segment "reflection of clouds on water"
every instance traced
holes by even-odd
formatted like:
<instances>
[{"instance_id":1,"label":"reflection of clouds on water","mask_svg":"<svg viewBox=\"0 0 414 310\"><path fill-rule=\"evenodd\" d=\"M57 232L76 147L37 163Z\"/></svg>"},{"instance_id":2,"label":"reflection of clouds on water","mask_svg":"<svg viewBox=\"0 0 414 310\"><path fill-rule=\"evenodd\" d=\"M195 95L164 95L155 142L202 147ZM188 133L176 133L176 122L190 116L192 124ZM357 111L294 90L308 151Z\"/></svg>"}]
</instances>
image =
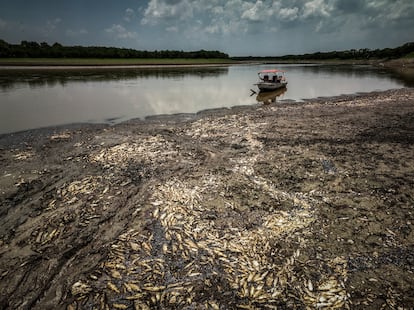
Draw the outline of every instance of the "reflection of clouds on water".
<instances>
[{"instance_id":1,"label":"reflection of clouds on water","mask_svg":"<svg viewBox=\"0 0 414 310\"><path fill-rule=\"evenodd\" d=\"M194 79L192 80L187 78L177 85L170 84L166 85L161 89L154 89L154 91L146 92L144 98L143 103L150 107L154 115L159 114L190 113L198 112L205 109L227 107L237 105L252 104L252 99L244 95L246 88L238 83L234 83L231 87L217 80L200 80Z\"/></svg>"},{"instance_id":2,"label":"reflection of clouds on water","mask_svg":"<svg viewBox=\"0 0 414 310\"><path fill-rule=\"evenodd\" d=\"M213 68L187 68L115 70L57 71L25 71L20 74L16 71L12 74L0 70L0 133L10 132L47 126L86 122L113 122L162 114L195 113L203 110L253 104L261 100L252 96L250 91L257 81L257 71L274 66L266 66L236 66ZM330 96L401 87L401 83L392 73L367 67L337 66L310 66L284 65L277 67L287 71L288 87L282 98L275 96L276 100L298 100L323 96Z\"/></svg>"}]
</instances>

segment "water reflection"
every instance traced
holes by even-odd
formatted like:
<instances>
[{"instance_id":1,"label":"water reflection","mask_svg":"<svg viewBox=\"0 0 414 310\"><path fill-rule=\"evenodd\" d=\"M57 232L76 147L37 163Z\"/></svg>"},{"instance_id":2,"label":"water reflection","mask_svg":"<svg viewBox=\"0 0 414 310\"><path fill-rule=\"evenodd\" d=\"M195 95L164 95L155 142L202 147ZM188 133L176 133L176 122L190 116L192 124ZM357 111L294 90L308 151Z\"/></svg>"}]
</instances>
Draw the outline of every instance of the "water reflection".
<instances>
[{"instance_id":1,"label":"water reflection","mask_svg":"<svg viewBox=\"0 0 414 310\"><path fill-rule=\"evenodd\" d=\"M399 81L406 87L414 87L414 68L397 68L392 70L393 75L395 79Z\"/></svg>"},{"instance_id":2,"label":"water reflection","mask_svg":"<svg viewBox=\"0 0 414 310\"><path fill-rule=\"evenodd\" d=\"M227 67L177 68L136 68L86 69L82 68L54 70L10 70L0 69L0 134L35 128L73 123L114 123L135 118L144 118L152 115L186 113L195 113L202 110L253 104L260 102L276 102L282 98L286 100L299 100L318 97L389 89L412 85L413 76L407 76L381 69L363 66L268 65L238 65ZM260 94L256 97L251 95L251 90L256 82L258 70L276 68L286 71L289 84L285 92L278 94Z\"/></svg>"},{"instance_id":3,"label":"water reflection","mask_svg":"<svg viewBox=\"0 0 414 310\"><path fill-rule=\"evenodd\" d=\"M342 78L359 80L362 79L382 78L386 80L390 79L400 84L405 87L414 87L414 71L411 69L396 69L381 67L377 67L369 65L328 65L311 64L305 65L301 64L299 65L285 65L280 68L282 68L289 71L290 74L310 75L314 76L330 78Z\"/></svg>"},{"instance_id":4,"label":"water reflection","mask_svg":"<svg viewBox=\"0 0 414 310\"><path fill-rule=\"evenodd\" d=\"M4 91L9 91L18 88L22 85L27 85L32 88L43 87L65 86L71 82L92 82L115 81L124 81L138 79L182 79L186 76L198 77L199 78L214 77L228 73L228 67L213 67L191 68L174 67L160 68L100 68L96 67L92 68L85 68L79 67L74 69L70 68L60 68L32 69L28 68L24 69L0 69L0 88Z\"/></svg>"},{"instance_id":5,"label":"water reflection","mask_svg":"<svg viewBox=\"0 0 414 310\"><path fill-rule=\"evenodd\" d=\"M283 87L285 88L281 88L274 91L266 92L259 92L256 97L256 100L260 103L267 104L276 103L278 97L282 97L285 92L286 94L287 88Z\"/></svg>"}]
</instances>

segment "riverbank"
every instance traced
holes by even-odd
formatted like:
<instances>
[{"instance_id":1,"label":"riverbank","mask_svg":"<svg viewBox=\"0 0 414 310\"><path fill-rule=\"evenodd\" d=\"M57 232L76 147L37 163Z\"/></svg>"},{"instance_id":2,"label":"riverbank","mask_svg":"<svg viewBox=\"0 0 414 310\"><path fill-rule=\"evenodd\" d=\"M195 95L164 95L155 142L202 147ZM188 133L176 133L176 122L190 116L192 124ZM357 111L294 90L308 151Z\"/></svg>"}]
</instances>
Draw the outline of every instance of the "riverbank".
<instances>
[{"instance_id":1,"label":"riverbank","mask_svg":"<svg viewBox=\"0 0 414 310\"><path fill-rule=\"evenodd\" d=\"M102 67L107 66L113 67L114 66L184 66L211 65L235 64L239 63L230 59L211 58L201 59L179 58L160 58L162 59L154 58L138 58L134 59L122 58L46 58L0 58L0 67L15 66L40 67L57 67L61 66L70 67L83 67L98 66Z\"/></svg>"},{"instance_id":2,"label":"riverbank","mask_svg":"<svg viewBox=\"0 0 414 310\"><path fill-rule=\"evenodd\" d=\"M260 62L267 64L275 63L282 64L307 64L330 65L369 65L379 67L384 67L392 69L414 69L414 58L410 58L386 59L351 59L345 60L337 59L317 60L319 59L299 60L264 60ZM248 63L248 61L245 62Z\"/></svg>"},{"instance_id":3,"label":"riverbank","mask_svg":"<svg viewBox=\"0 0 414 310\"><path fill-rule=\"evenodd\" d=\"M369 309L409 307L414 303L414 232L412 207L414 203L414 90L408 88L366 94L309 100L304 103L274 104L207 111L192 116L158 117L145 121L132 121L114 126L89 126L35 131L0 137L2 167L0 174L0 308L68 309L102 307L121 309L181 308L246 309L273 307L299 308L303 307Z\"/></svg>"},{"instance_id":4,"label":"riverbank","mask_svg":"<svg viewBox=\"0 0 414 310\"><path fill-rule=\"evenodd\" d=\"M268 64L317 64L340 65L369 65L386 67L391 68L414 68L414 58L402 58L389 60L387 59L366 59L368 60L355 59L343 60L337 59L317 60L319 59L309 60L274 60L270 59L246 60L245 61L228 58L228 59L211 58L205 59L173 58L150 59L140 58L135 59L119 58L120 59L112 58L105 59L99 58L0 58L0 70L3 67L77 67L129 67L134 66L138 67L157 66L197 66L220 65L249 64L255 64L259 63Z\"/></svg>"}]
</instances>

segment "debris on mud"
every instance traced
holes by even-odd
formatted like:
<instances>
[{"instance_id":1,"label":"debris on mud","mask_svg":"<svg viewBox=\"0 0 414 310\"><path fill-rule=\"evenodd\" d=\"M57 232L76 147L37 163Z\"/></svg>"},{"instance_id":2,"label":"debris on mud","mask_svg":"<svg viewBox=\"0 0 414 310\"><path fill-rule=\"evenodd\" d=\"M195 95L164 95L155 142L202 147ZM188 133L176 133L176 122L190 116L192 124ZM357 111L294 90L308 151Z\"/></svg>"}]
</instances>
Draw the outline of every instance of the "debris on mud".
<instances>
[{"instance_id":1,"label":"debris on mud","mask_svg":"<svg viewBox=\"0 0 414 310\"><path fill-rule=\"evenodd\" d=\"M185 120L154 120L131 122L110 127L67 129L41 136L31 135L11 143L9 137L0 137L0 309L7 309L278 309L383 309L410 308L414 303L414 229L414 187L414 92L411 88L353 96L316 99L301 103L263 105L257 108L220 111Z\"/></svg>"}]
</instances>

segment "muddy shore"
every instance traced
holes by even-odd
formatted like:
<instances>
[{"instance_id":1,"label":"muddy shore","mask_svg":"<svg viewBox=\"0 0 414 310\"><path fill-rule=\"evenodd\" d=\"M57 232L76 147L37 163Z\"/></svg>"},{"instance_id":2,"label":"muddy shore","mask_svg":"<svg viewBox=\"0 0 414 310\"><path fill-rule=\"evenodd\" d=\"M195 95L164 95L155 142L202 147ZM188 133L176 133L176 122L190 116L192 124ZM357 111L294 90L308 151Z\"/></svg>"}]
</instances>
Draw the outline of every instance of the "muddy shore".
<instances>
[{"instance_id":1,"label":"muddy shore","mask_svg":"<svg viewBox=\"0 0 414 310\"><path fill-rule=\"evenodd\" d=\"M309 100L303 103L283 103L210 111L197 114L132 121L114 126L96 125L44 130L0 136L0 309L371 309L412 309L414 301L414 89L406 88L366 94Z\"/></svg>"}]
</instances>

